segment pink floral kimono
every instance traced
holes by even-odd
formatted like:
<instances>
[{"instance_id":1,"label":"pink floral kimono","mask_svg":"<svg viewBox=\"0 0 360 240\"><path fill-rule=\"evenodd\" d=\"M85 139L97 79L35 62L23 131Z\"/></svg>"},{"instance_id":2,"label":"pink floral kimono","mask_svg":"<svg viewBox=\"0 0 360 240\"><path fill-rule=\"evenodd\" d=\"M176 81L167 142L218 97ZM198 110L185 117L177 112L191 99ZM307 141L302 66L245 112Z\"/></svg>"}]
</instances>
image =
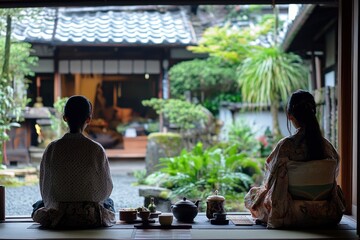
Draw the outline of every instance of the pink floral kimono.
<instances>
[{"instance_id":1,"label":"pink floral kimono","mask_svg":"<svg viewBox=\"0 0 360 240\"><path fill-rule=\"evenodd\" d=\"M304 161L307 151L304 139L304 133L300 130L294 135L281 140L266 161L266 171L263 184L259 187L252 187L245 197L245 205L250 211L253 217L263 222L267 223L267 228L294 227L309 227L334 225L340 222L345 208L345 202L340 188L336 182L339 158L337 153L333 146L325 138L324 141L326 159L310 161Z\"/></svg>"}]
</instances>

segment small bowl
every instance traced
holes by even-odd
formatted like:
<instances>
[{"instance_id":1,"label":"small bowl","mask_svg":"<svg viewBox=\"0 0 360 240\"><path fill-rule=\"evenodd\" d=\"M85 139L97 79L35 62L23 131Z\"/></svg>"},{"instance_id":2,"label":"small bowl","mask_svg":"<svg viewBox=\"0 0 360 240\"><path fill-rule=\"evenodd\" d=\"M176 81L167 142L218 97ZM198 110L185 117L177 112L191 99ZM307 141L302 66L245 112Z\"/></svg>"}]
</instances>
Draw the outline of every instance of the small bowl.
<instances>
[{"instance_id":1,"label":"small bowl","mask_svg":"<svg viewBox=\"0 0 360 240\"><path fill-rule=\"evenodd\" d=\"M131 209L120 209L119 213L119 217L120 221L131 222L135 221L137 218L137 210Z\"/></svg>"},{"instance_id":2,"label":"small bowl","mask_svg":"<svg viewBox=\"0 0 360 240\"><path fill-rule=\"evenodd\" d=\"M138 212L138 216L144 221L148 220L150 216L150 211L140 211L142 212Z\"/></svg>"},{"instance_id":3,"label":"small bowl","mask_svg":"<svg viewBox=\"0 0 360 240\"><path fill-rule=\"evenodd\" d=\"M159 215L159 221L160 225L164 226L168 226L172 225L173 219L173 215L169 213L170 214L165 214L167 213Z\"/></svg>"}]
</instances>

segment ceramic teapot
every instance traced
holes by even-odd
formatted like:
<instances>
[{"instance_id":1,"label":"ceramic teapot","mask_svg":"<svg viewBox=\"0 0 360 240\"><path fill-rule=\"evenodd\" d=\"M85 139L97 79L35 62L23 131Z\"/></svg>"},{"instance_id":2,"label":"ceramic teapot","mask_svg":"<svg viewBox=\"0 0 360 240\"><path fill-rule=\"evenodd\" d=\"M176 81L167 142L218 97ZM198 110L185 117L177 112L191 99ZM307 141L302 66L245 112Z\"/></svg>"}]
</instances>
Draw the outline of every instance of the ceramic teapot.
<instances>
[{"instance_id":1,"label":"ceramic teapot","mask_svg":"<svg viewBox=\"0 0 360 240\"><path fill-rule=\"evenodd\" d=\"M207 203L206 215L208 219L210 219L214 218L214 213L225 213L225 206L224 208L225 198L222 196L218 195L218 191L216 190L214 195L212 195L208 197L207 198L206 205Z\"/></svg>"},{"instance_id":2,"label":"ceramic teapot","mask_svg":"<svg viewBox=\"0 0 360 240\"><path fill-rule=\"evenodd\" d=\"M193 222L198 213L198 210L199 200L198 200L194 203L188 200L184 197L183 200L181 200L177 202L173 205L171 207L172 212L174 216L178 221L183 222Z\"/></svg>"}]
</instances>

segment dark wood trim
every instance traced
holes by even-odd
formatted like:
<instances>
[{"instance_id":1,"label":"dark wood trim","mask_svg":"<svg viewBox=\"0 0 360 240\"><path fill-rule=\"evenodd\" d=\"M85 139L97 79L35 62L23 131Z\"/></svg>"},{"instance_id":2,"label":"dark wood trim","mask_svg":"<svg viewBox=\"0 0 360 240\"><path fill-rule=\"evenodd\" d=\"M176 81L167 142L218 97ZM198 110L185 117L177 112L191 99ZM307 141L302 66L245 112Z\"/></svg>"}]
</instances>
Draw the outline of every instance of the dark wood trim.
<instances>
[{"instance_id":1,"label":"dark wood trim","mask_svg":"<svg viewBox=\"0 0 360 240\"><path fill-rule=\"evenodd\" d=\"M352 152L353 148L352 133L352 89L352 37L353 21L352 14L353 6L352 1L346 0L341 0L339 4L339 29L338 36L339 40L338 55L338 64L339 72L338 70L339 88L339 132L339 152L341 161L340 166L339 184L340 184L343 190L346 202L346 214L351 214L352 204Z\"/></svg>"},{"instance_id":2,"label":"dark wood trim","mask_svg":"<svg viewBox=\"0 0 360 240\"><path fill-rule=\"evenodd\" d=\"M243 5L252 4L268 4L270 5L274 3L277 4L312 4L337 3L337 0L178 0L174 1L162 0L145 1L137 0L40 0L0 0L0 6L9 8L20 7L42 7L71 6L105 6L128 5L200 5L202 4L207 5L216 4L214 5L235 4L239 4Z\"/></svg>"},{"instance_id":3,"label":"dark wood trim","mask_svg":"<svg viewBox=\"0 0 360 240\"><path fill-rule=\"evenodd\" d=\"M292 42L298 33L301 28L315 9L316 5L308 5L304 7L304 8L300 13L298 17L297 17L289 28L287 32L284 40L282 43L282 48L286 51L288 50Z\"/></svg>"},{"instance_id":4,"label":"dark wood trim","mask_svg":"<svg viewBox=\"0 0 360 240\"><path fill-rule=\"evenodd\" d=\"M360 170L360 166L359 162L360 154L360 150L359 146L360 142L360 123L359 119L360 109L360 105L356 103L357 110L357 114L356 118L357 122L357 129L356 133L357 145L353 145L356 149L357 157L358 158L353 160L357 162L357 178L356 185L357 183L356 190L356 200L355 205L356 203L357 227L357 235L360 236L360 223L359 219L360 213L360 206L359 208L360 200L360 174L359 176ZM360 63L359 54L360 56L359 43L360 33L359 24L356 25L354 24L354 29L353 44L354 52L353 50L354 56L354 81L357 82L356 96L355 100L358 102L360 99L359 95L360 93L360 86L359 82L360 72ZM359 23L360 15L360 5L358 0L352 0L354 5L354 15L353 22L355 23Z\"/></svg>"}]
</instances>

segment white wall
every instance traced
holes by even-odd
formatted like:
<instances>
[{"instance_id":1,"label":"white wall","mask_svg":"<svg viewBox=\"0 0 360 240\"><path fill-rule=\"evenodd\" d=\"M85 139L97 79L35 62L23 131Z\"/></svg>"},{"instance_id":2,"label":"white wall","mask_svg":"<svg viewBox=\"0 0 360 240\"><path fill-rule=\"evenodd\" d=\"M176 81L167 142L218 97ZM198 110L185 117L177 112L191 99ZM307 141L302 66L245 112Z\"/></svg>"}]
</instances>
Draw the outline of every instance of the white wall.
<instances>
[{"instance_id":1,"label":"white wall","mask_svg":"<svg viewBox=\"0 0 360 240\"><path fill-rule=\"evenodd\" d=\"M240 120L244 120L253 127L254 133L258 136L263 135L268 126L272 131L272 119L270 111L257 111L255 112L241 112L235 113L235 118L234 116L235 121ZM225 140L227 137L226 126L232 123L233 119L231 113L231 111L226 108L220 108L219 118L224 124L222 133L220 138ZM283 136L287 136L290 135L287 129L287 125L286 116L285 112L281 111L279 114L279 118L280 130ZM291 133L294 133L295 130L293 126L291 126Z\"/></svg>"}]
</instances>

